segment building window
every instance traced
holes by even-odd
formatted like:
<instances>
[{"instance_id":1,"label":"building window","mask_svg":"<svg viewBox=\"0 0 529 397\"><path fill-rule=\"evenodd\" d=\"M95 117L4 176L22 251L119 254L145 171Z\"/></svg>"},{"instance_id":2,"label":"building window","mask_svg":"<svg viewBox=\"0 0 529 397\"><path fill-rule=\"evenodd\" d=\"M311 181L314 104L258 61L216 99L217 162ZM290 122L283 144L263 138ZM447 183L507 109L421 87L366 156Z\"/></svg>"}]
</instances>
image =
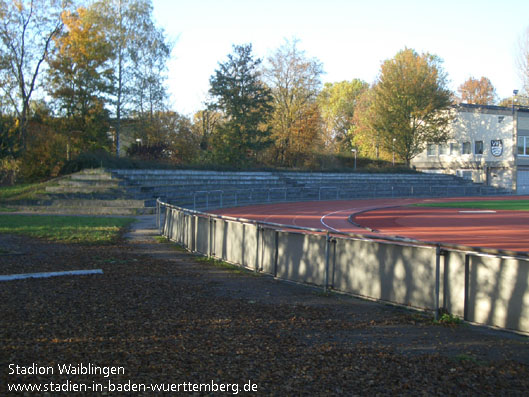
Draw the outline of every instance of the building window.
<instances>
[{"instance_id":1,"label":"building window","mask_svg":"<svg viewBox=\"0 0 529 397\"><path fill-rule=\"evenodd\" d=\"M459 143L450 143L450 155L459 155L460 153L460 147Z\"/></svg>"},{"instance_id":2,"label":"building window","mask_svg":"<svg viewBox=\"0 0 529 397\"><path fill-rule=\"evenodd\" d=\"M471 143L469 142L463 142L462 145L462 154L471 154Z\"/></svg>"},{"instance_id":3,"label":"building window","mask_svg":"<svg viewBox=\"0 0 529 397\"><path fill-rule=\"evenodd\" d=\"M436 149L437 145L433 144L428 144L427 147L427 156L435 156L436 154Z\"/></svg>"},{"instance_id":4,"label":"building window","mask_svg":"<svg viewBox=\"0 0 529 397\"><path fill-rule=\"evenodd\" d=\"M523 136L519 136L517 142L518 152L517 152L519 156L529 156L529 137Z\"/></svg>"},{"instance_id":5,"label":"building window","mask_svg":"<svg viewBox=\"0 0 529 397\"><path fill-rule=\"evenodd\" d=\"M483 141L475 141L475 149L474 153L477 155L482 155L483 153Z\"/></svg>"},{"instance_id":6,"label":"building window","mask_svg":"<svg viewBox=\"0 0 529 397\"><path fill-rule=\"evenodd\" d=\"M448 155L449 153L449 148L448 144L444 143L443 144L439 144L439 154L442 155Z\"/></svg>"}]
</instances>

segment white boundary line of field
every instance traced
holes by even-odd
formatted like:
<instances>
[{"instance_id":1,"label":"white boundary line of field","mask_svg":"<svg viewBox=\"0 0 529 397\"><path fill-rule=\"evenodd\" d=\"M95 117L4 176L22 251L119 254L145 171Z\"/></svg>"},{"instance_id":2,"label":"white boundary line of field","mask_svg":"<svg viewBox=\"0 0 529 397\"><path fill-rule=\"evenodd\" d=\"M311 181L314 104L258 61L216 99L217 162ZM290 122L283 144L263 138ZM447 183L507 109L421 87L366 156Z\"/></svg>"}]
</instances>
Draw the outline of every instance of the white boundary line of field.
<instances>
[{"instance_id":1,"label":"white boundary line of field","mask_svg":"<svg viewBox=\"0 0 529 397\"><path fill-rule=\"evenodd\" d=\"M32 278L45 278L63 276L80 275L103 274L103 269L94 269L92 270L76 270L70 271L50 272L32 273L18 274L4 275L0 275L0 281L9 281L25 279Z\"/></svg>"}]
</instances>

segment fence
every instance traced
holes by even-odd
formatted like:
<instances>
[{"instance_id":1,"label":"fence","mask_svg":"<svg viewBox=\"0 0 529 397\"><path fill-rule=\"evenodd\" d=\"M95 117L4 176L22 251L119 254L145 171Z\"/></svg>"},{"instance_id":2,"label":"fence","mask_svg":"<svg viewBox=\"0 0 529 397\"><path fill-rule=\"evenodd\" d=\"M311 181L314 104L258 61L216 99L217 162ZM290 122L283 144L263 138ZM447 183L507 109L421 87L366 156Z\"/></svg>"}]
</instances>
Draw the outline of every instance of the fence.
<instances>
[{"instance_id":1,"label":"fence","mask_svg":"<svg viewBox=\"0 0 529 397\"><path fill-rule=\"evenodd\" d=\"M203 190L190 192L185 196L176 201L183 206L190 206L195 210L199 209L208 210L213 208L232 207L260 203L299 201L308 201L335 200L357 198L378 198L389 197L393 198L402 197L445 197L475 195L506 194L484 186L442 185L434 186L426 184L418 185L409 184L405 185L387 183L365 185L361 189L357 187L318 186L310 187L283 187L230 190Z\"/></svg>"},{"instance_id":2,"label":"fence","mask_svg":"<svg viewBox=\"0 0 529 397\"><path fill-rule=\"evenodd\" d=\"M468 321L529 333L529 257L519 253L443 244L427 243L401 238L381 237L374 240L360 235L282 225L208 214L171 205L157 200L157 222L160 233L191 251L213 257L282 279L319 286L359 296L433 311L437 319L441 308Z\"/></svg>"}]
</instances>

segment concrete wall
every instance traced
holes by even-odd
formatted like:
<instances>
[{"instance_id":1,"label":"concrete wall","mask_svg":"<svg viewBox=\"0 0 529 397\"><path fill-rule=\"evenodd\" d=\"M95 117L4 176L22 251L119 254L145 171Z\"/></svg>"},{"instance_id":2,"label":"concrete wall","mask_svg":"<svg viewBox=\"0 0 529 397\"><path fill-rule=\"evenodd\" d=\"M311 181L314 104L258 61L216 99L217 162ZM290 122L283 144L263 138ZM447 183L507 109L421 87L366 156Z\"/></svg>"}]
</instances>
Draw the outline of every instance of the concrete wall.
<instances>
[{"instance_id":1,"label":"concrete wall","mask_svg":"<svg viewBox=\"0 0 529 397\"><path fill-rule=\"evenodd\" d=\"M435 249L384 243L378 243L362 240L336 239L336 257L334 270L333 285L337 290L352 293L356 295L393 302L420 308L431 309L435 308Z\"/></svg>"},{"instance_id":2,"label":"concrete wall","mask_svg":"<svg viewBox=\"0 0 529 397\"><path fill-rule=\"evenodd\" d=\"M163 230L164 235L193 251L208 255L209 250L214 257L287 280L321 286L326 286L351 294L435 311L436 303L437 252L433 247L409 245L398 243L335 237L328 242L325 234L312 234L272 229L258 225L197 216L175 208L167 210ZM439 307L444 307L451 313L473 322L521 331L529 333L529 260L511 257L501 257L464 252L443 248L439 261Z\"/></svg>"}]
</instances>

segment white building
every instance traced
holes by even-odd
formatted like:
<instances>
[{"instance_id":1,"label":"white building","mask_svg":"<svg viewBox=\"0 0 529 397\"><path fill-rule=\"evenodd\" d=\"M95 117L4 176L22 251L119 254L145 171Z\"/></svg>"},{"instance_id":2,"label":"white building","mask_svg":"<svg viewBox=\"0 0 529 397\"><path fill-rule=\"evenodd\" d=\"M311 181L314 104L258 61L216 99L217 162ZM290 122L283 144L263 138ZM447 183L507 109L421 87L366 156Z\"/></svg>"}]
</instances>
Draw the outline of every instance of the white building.
<instances>
[{"instance_id":1,"label":"white building","mask_svg":"<svg viewBox=\"0 0 529 397\"><path fill-rule=\"evenodd\" d=\"M521 107L505 107L461 104L456 107L456 116L451 127L451 137L446 143L438 144L429 144L426 150L412 160L412 164L418 170L426 172L455 174L488 185L510 189L519 194L529 194L529 108Z\"/></svg>"}]
</instances>

